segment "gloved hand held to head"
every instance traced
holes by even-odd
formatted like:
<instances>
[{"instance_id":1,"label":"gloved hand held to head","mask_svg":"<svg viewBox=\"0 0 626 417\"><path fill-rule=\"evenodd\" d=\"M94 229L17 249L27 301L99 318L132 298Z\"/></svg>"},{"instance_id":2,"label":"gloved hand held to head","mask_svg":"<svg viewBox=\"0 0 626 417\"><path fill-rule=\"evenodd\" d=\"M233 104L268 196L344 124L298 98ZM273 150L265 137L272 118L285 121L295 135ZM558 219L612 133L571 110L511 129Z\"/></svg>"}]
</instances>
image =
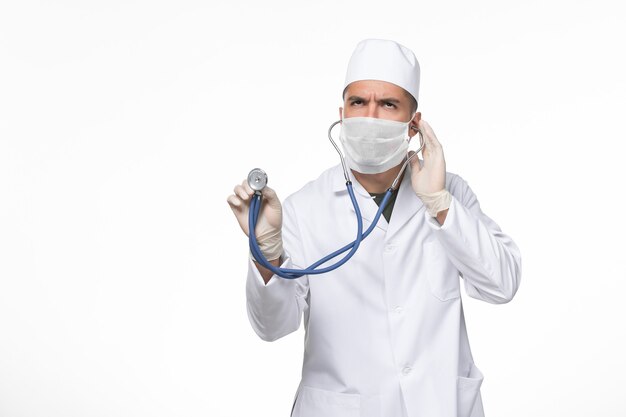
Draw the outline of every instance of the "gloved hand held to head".
<instances>
[{"instance_id":1,"label":"gloved hand held to head","mask_svg":"<svg viewBox=\"0 0 626 417\"><path fill-rule=\"evenodd\" d=\"M274 190L266 186L262 191L263 197L255 232L256 233L257 241L262 253L268 261L278 259L282 256L283 250L281 229L282 227L282 207L279 199ZM249 186L246 179L242 183L234 188L234 193L226 199L233 212L243 232L249 237L248 220L250 202L255 192Z\"/></svg>"},{"instance_id":2,"label":"gloved hand held to head","mask_svg":"<svg viewBox=\"0 0 626 417\"><path fill-rule=\"evenodd\" d=\"M423 151L423 166L421 166L418 158L413 158L410 163L412 168L411 177L412 188L417 195L422 201L430 216L436 217L438 212L448 209L451 203L451 194L445 189L446 167L445 160L442 147L429 124L422 120L419 121L419 129L422 133L425 144Z\"/></svg>"}]
</instances>

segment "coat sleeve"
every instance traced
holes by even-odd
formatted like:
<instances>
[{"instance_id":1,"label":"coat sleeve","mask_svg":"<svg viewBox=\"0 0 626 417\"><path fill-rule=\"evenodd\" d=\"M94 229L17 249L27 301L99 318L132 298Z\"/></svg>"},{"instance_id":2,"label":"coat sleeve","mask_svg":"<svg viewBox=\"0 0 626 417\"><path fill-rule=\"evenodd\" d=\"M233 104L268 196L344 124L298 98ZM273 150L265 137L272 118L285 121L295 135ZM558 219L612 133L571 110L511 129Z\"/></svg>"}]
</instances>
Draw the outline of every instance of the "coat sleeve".
<instances>
[{"instance_id":1,"label":"coat sleeve","mask_svg":"<svg viewBox=\"0 0 626 417\"><path fill-rule=\"evenodd\" d=\"M498 225L482 212L477 198L465 181L456 175L450 173L451 178L447 186L453 198L445 222L441 225L426 213L428 223L445 249L450 260L455 266L464 280L466 293L471 297L496 304L506 303L513 298L519 287L521 276L521 258L519 249L510 237L503 233Z\"/></svg>"},{"instance_id":2,"label":"coat sleeve","mask_svg":"<svg viewBox=\"0 0 626 417\"><path fill-rule=\"evenodd\" d=\"M271 277L267 284L267 286L251 258L248 262L248 272L246 286L247 311L249 320L253 329L260 338L266 341L274 341L298 329L301 321L303 312L308 309L307 297L309 292L308 279L306 275L296 279L285 279L275 275ZM295 213L288 198L283 205L283 226L282 230L284 253L281 267L302 269L297 260L302 258L301 243L299 236Z\"/></svg>"}]
</instances>

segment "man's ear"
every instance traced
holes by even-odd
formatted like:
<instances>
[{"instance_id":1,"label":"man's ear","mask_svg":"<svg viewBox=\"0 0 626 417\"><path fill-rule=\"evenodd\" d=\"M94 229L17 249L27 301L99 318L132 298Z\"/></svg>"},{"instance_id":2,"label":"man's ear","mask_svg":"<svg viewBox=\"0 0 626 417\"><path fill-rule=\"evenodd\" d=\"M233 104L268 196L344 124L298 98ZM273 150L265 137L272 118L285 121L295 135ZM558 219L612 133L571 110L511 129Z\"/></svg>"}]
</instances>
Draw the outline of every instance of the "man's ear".
<instances>
[{"instance_id":1,"label":"man's ear","mask_svg":"<svg viewBox=\"0 0 626 417\"><path fill-rule=\"evenodd\" d=\"M339 117L341 121L343 118L343 108L341 107L339 107Z\"/></svg>"},{"instance_id":2,"label":"man's ear","mask_svg":"<svg viewBox=\"0 0 626 417\"><path fill-rule=\"evenodd\" d=\"M410 123L409 135L412 137L416 134L417 134L417 130L421 119L421 112L416 112L416 113Z\"/></svg>"}]
</instances>

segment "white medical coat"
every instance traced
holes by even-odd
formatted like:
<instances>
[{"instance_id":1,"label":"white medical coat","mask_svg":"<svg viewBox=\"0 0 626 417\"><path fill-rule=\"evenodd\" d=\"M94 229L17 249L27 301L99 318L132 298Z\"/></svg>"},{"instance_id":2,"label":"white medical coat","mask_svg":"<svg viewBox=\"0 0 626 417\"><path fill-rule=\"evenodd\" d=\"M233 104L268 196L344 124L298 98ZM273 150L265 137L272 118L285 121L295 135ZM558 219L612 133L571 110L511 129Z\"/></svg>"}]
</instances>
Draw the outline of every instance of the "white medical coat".
<instances>
[{"instance_id":1,"label":"white medical coat","mask_svg":"<svg viewBox=\"0 0 626 417\"><path fill-rule=\"evenodd\" d=\"M251 260L246 285L248 317L255 332L264 340L273 341L298 329L303 315L306 333L302 377L291 414L295 417L478 417L484 416L480 391L483 375L474 363L465 326L460 291L461 276L468 296L492 303L505 303L512 299L519 286L521 271L519 250L511 238L501 232L499 226L482 212L477 199L465 181L455 174L446 173L446 187L453 198L443 227L429 215L412 189L408 171L400 186L389 225L382 215L377 226L363 242L352 259L334 272L291 280L273 276L266 285ZM283 267L303 268L355 239L356 232L355 213L346 189L341 166L336 165L284 201L283 237L285 253ZM370 225L378 207L364 188L354 180L354 190L364 221L364 230Z\"/></svg>"}]
</instances>

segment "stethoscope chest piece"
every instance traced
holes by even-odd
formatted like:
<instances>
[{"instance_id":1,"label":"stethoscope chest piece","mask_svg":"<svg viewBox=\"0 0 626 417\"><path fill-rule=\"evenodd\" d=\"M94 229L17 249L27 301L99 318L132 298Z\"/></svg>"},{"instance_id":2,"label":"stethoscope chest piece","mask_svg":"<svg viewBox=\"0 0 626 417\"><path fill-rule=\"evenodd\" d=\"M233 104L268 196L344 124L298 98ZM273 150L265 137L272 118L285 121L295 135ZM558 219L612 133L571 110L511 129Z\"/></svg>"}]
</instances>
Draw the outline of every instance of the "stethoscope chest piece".
<instances>
[{"instance_id":1,"label":"stethoscope chest piece","mask_svg":"<svg viewBox=\"0 0 626 417\"><path fill-rule=\"evenodd\" d=\"M266 172L259 168L254 168L249 172L247 180L248 184L252 190L256 192L260 192L267 185L268 179Z\"/></svg>"}]
</instances>

